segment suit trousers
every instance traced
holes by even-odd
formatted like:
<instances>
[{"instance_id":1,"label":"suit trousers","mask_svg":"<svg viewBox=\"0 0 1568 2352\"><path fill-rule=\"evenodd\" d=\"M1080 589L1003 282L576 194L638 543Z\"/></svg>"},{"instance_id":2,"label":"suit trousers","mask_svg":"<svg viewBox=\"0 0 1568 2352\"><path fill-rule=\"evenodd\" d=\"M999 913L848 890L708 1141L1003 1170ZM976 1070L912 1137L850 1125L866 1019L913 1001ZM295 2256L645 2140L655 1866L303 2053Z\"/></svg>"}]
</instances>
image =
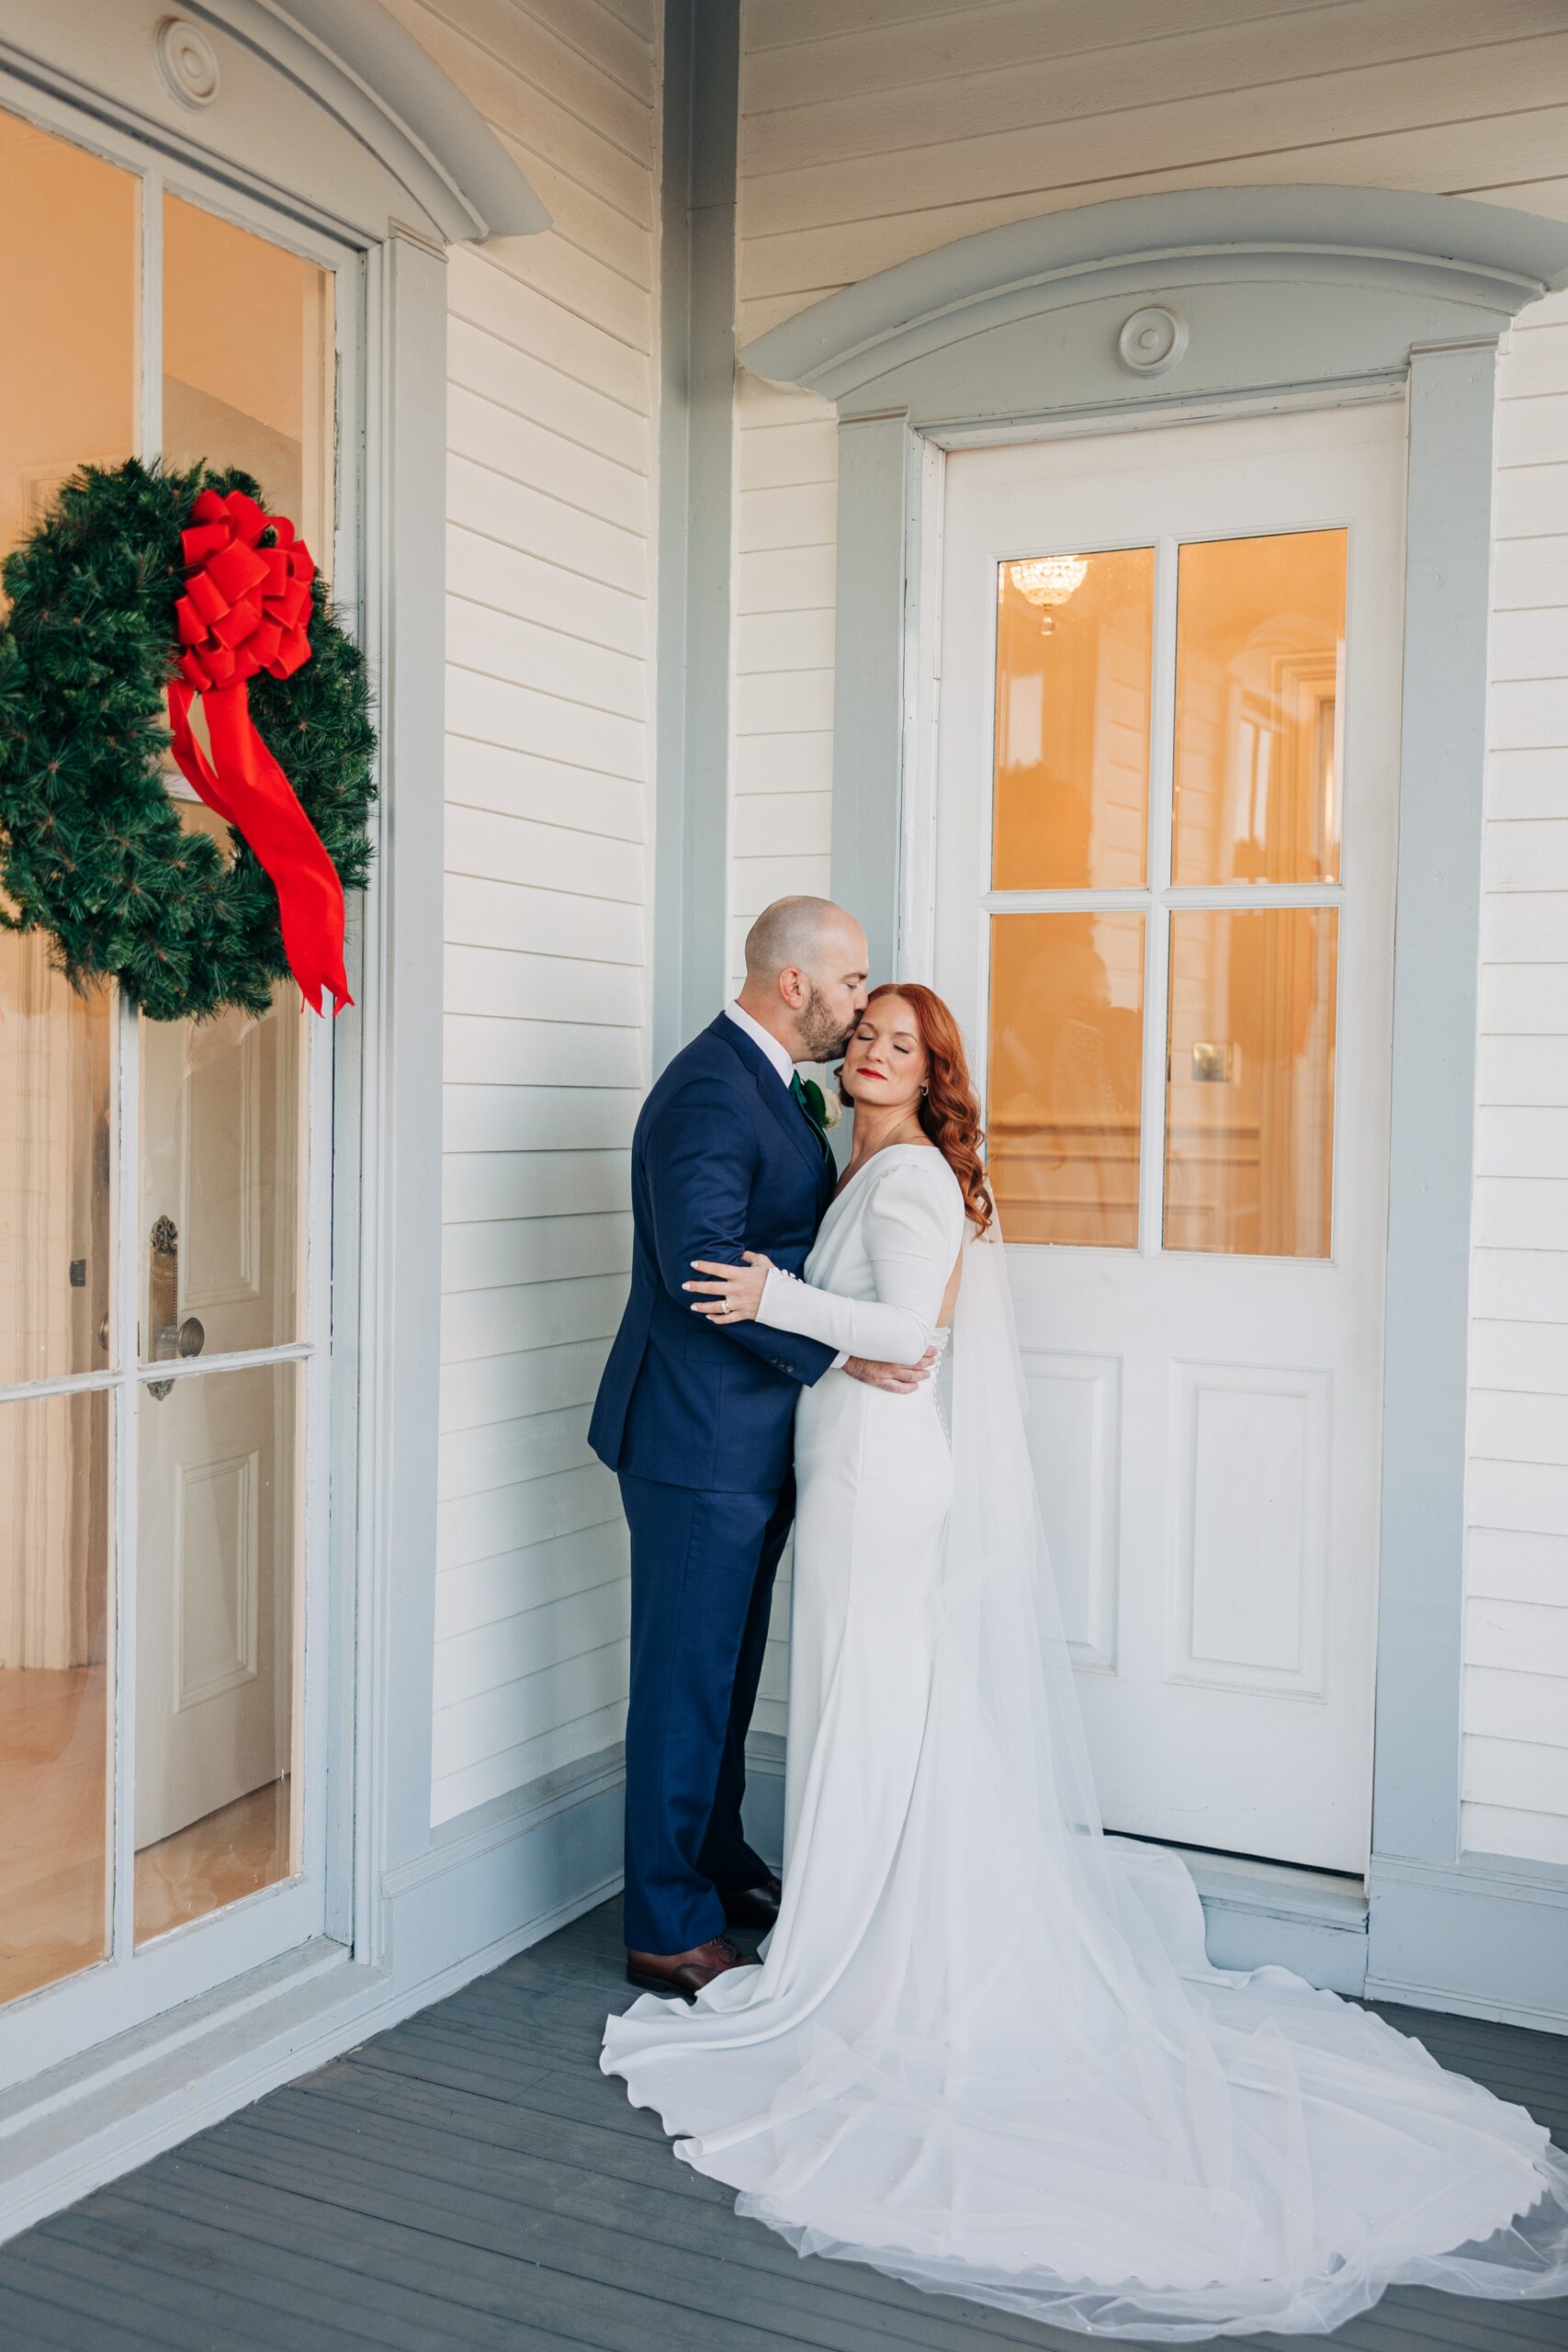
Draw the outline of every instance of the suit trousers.
<instances>
[{"instance_id":1,"label":"suit trousers","mask_svg":"<svg viewBox=\"0 0 1568 2352\"><path fill-rule=\"evenodd\" d=\"M743 1834L744 1748L765 1653L774 1574L794 1516L794 1483L762 1493L722 1492L664 1484L622 1472L619 1484L631 1539L630 1688L626 1738L625 1929L627 1947L663 1955L693 1949L723 1930L723 1894L759 1884L767 1870Z\"/></svg>"}]
</instances>

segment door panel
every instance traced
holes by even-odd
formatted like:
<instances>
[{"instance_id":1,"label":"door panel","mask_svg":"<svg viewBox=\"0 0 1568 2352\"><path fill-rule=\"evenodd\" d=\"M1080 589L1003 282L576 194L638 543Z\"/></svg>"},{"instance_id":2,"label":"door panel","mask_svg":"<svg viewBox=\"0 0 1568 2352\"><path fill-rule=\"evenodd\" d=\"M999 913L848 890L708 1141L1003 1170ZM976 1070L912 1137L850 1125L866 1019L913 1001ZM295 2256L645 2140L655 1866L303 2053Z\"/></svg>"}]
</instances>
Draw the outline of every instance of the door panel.
<instances>
[{"instance_id":1,"label":"door panel","mask_svg":"<svg viewBox=\"0 0 1568 2352\"><path fill-rule=\"evenodd\" d=\"M1030 1385L1032 1440L1108 1826L1123 1831L1359 1871L1368 1852L1402 561L1403 410L1393 404L955 454L946 473L936 832L935 983L958 1009L986 1076L989 1149Z\"/></svg>"}]
</instances>

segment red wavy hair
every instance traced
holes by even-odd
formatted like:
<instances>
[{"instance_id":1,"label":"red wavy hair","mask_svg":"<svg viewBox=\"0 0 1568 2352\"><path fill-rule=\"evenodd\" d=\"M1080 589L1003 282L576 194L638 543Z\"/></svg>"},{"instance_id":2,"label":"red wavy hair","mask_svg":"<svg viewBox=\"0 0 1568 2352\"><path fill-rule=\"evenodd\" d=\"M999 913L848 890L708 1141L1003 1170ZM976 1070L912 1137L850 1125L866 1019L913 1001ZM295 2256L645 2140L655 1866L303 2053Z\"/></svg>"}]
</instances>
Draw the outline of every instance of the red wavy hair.
<instances>
[{"instance_id":1,"label":"red wavy hair","mask_svg":"<svg viewBox=\"0 0 1568 2352\"><path fill-rule=\"evenodd\" d=\"M942 1000L922 983L885 983L870 992L868 1006L887 996L897 996L910 1006L927 1058L926 1091L919 1100L917 1113L921 1126L944 1157L959 1182L968 1217L982 1233L990 1226L995 1213L979 1149L985 1136L960 1025Z\"/></svg>"}]
</instances>

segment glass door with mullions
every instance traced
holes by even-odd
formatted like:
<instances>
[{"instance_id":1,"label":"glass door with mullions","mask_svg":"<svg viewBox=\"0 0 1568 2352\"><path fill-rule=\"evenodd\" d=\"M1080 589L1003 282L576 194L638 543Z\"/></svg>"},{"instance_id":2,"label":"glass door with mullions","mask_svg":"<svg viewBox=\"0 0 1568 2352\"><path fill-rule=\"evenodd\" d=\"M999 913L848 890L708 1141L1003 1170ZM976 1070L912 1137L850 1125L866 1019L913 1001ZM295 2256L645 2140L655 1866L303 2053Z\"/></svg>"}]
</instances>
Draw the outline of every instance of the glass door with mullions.
<instances>
[{"instance_id":1,"label":"glass door with mullions","mask_svg":"<svg viewBox=\"0 0 1568 2352\"><path fill-rule=\"evenodd\" d=\"M332 1035L285 982L265 1013L165 1023L146 1021L108 985L77 995L51 966L46 933L0 933L0 2072L23 2073L320 1933L323 1913L322 1713L315 1633L323 1555ZM330 578L353 567L355 483L337 481L335 418L359 302L353 257L165 168L110 136L0 110L11 364L0 383L0 548L17 545L77 465L142 458L245 469L272 509L292 518ZM228 842L228 828L169 773L184 823Z\"/></svg>"}]
</instances>

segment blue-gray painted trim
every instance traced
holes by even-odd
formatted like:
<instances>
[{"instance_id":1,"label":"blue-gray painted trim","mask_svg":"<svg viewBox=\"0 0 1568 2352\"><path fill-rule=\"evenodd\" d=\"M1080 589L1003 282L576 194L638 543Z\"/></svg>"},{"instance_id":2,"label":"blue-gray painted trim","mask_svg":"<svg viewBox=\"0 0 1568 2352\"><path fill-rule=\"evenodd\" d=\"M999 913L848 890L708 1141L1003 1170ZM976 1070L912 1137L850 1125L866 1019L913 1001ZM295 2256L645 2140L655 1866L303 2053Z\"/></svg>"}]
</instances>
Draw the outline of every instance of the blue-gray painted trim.
<instances>
[{"instance_id":1,"label":"blue-gray painted trim","mask_svg":"<svg viewBox=\"0 0 1568 2352\"><path fill-rule=\"evenodd\" d=\"M385 638L381 689L386 817L381 839L378 1200L366 1223L377 1254L360 1269L361 1296L372 1304L374 1351L361 1362L361 1379L375 1385L380 1463L397 1463L396 1487L373 1470L360 1488L372 1560L359 1598L356 1770L363 1776L358 1865L364 1873L355 1925L355 1958L379 1958L381 1871L424 1849L431 1834L438 1437L430 1369L440 1358L440 1251L430 1247L441 1205L446 721L445 638L446 261L416 242L397 236L388 242L382 334Z\"/></svg>"},{"instance_id":2,"label":"blue-gray painted trim","mask_svg":"<svg viewBox=\"0 0 1568 2352\"><path fill-rule=\"evenodd\" d=\"M844 422L839 432L837 607L836 611L831 866L833 896L860 918L867 936L873 978L892 975L897 967L902 780L906 582L915 570L909 489L919 444L905 415Z\"/></svg>"},{"instance_id":3,"label":"blue-gray painted trim","mask_svg":"<svg viewBox=\"0 0 1568 2352\"><path fill-rule=\"evenodd\" d=\"M1485 1869L1464 1861L1445 1866L1382 1857L1371 1874L1367 1996L1568 2034L1568 1885L1547 1867L1488 1858Z\"/></svg>"},{"instance_id":4,"label":"blue-gray painted trim","mask_svg":"<svg viewBox=\"0 0 1568 2352\"><path fill-rule=\"evenodd\" d=\"M1463 1497L1495 341L1516 310L1568 277L1568 225L1465 201L1372 190L1233 188L1107 203L965 240L829 299L746 350L749 368L836 396L840 417L833 889L866 920L875 963L894 943L910 597L919 565L915 455L923 444L1014 417L1033 432L1208 412L1214 401L1338 400L1371 380L1409 381L1410 424L1400 847L1397 881L1380 1619L1368 1984L1393 1996L1568 2027L1568 1898L1544 1869L1460 1860ZM1116 357L1115 327L1135 307L1176 299L1191 332L1179 364L1140 379Z\"/></svg>"},{"instance_id":5,"label":"blue-gray painted trim","mask_svg":"<svg viewBox=\"0 0 1568 2352\"><path fill-rule=\"evenodd\" d=\"M652 1057L655 1073L724 999L728 970L729 698L734 452L735 200L739 54L739 0L666 0L661 280L658 673Z\"/></svg>"},{"instance_id":6,"label":"blue-gray painted trim","mask_svg":"<svg viewBox=\"0 0 1568 2352\"><path fill-rule=\"evenodd\" d=\"M1410 372L1400 824L1396 888L1373 1832L1373 1853L1452 1865L1460 1845L1460 1721L1469 1306L1490 565L1495 346L1414 354Z\"/></svg>"},{"instance_id":7,"label":"blue-gray painted trim","mask_svg":"<svg viewBox=\"0 0 1568 2352\"><path fill-rule=\"evenodd\" d=\"M942 379L941 355L998 332L1114 296L1121 313L1162 298L1172 288L1245 288L1251 307L1273 287L1287 292L1277 324L1289 337L1291 304L1316 289L1314 330L1283 370L1253 334L1251 385L1346 375L1339 322L1321 298L1325 288L1372 289L1378 300L1353 323L1365 347L1361 369L1383 364L1379 307L1429 306L1450 314L1444 334L1464 332L1455 312L1472 311L1474 328L1499 330L1525 303L1568 278L1568 226L1501 207L1389 189L1289 186L1198 189L1111 200L1008 224L918 256L823 300L749 345L742 364L763 378L812 387L846 407L878 394L889 405L895 390L922 422L935 413L918 380ZM1156 379L1163 388L1195 388L1202 376L1201 337L1195 333L1182 363ZM990 413L998 390L967 369L971 415ZM1083 331L1068 315L1049 356L1072 362ZM1053 382L1049 408L1065 402ZM1126 390L1124 368L1109 379Z\"/></svg>"},{"instance_id":8,"label":"blue-gray painted trim","mask_svg":"<svg viewBox=\"0 0 1568 2352\"><path fill-rule=\"evenodd\" d=\"M214 17L327 107L378 153L440 227L450 243L539 232L551 227L550 215L518 165L476 108L414 38L376 0L194 0L197 11Z\"/></svg>"}]
</instances>

